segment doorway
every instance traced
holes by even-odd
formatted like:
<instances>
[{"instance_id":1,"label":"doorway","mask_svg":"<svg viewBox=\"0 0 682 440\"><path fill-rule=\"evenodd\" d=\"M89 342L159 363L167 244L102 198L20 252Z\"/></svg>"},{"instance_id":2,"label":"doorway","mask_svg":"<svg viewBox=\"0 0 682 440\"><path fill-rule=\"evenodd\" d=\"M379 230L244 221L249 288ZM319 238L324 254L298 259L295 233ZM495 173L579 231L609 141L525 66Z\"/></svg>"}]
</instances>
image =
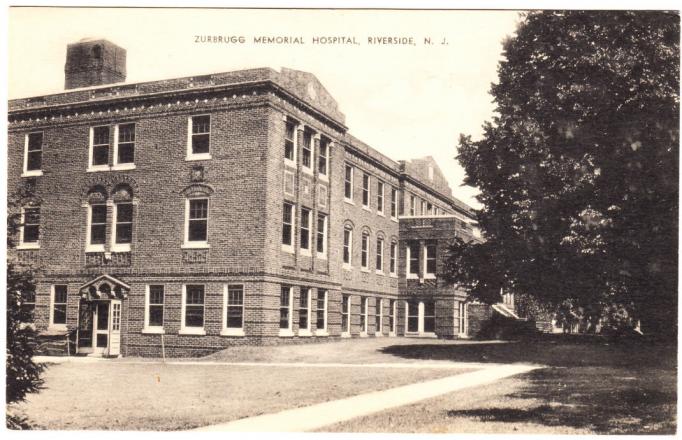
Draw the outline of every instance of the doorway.
<instances>
[{"instance_id":1,"label":"doorway","mask_svg":"<svg viewBox=\"0 0 682 440\"><path fill-rule=\"evenodd\" d=\"M120 338L121 304L121 300L97 300L89 301L81 300L79 314L78 339L78 353L86 354L96 356L118 356L120 353Z\"/></svg>"}]
</instances>

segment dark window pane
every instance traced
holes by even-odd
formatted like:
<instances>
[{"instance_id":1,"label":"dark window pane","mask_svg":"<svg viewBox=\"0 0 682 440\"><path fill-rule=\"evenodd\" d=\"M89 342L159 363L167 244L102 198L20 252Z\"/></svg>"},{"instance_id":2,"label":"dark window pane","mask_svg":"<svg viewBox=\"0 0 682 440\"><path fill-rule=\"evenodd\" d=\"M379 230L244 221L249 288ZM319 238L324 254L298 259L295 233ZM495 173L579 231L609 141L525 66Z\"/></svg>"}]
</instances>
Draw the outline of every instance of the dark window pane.
<instances>
[{"instance_id":1,"label":"dark window pane","mask_svg":"<svg viewBox=\"0 0 682 440\"><path fill-rule=\"evenodd\" d=\"M108 165L109 148L108 146L97 146L93 148L93 165Z\"/></svg>"},{"instance_id":2,"label":"dark window pane","mask_svg":"<svg viewBox=\"0 0 682 440\"><path fill-rule=\"evenodd\" d=\"M189 241L207 241L207 220L190 220L189 225Z\"/></svg>"},{"instance_id":3,"label":"dark window pane","mask_svg":"<svg viewBox=\"0 0 682 440\"><path fill-rule=\"evenodd\" d=\"M189 219L204 219L208 217L208 199L194 199L190 201L190 208Z\"/></svg>"},{"instance_id":4,"label":"dark window pane","mask_svg":"<svg viewBox=\"0 0 682 440\"><path fill-rule=\"evenodd\" d=\"M63 285L57 285L55 286L54 287L54 302L55 304L62 303L66 303L67 301L67 286Z\"/></svg>"},{"instance_id":5,"label":"dark window pane","mask_svg":"<svg viewBox=\"0 0 682 440\"><path fill-rule=\"evenodd\" d=\"M188 285L186 288L186 304L191 305L204 305L204 285Z\"/></svg>"},{"instance_id":6,"label":"dark window pane","mask_svg":"<svg viewBox=\"0 0 682 440\"><path fill-rule=\"evenodd\" d=\"M164 298L164 286L160 285L153 285L155 286L150 286L150 296L149 300L150 304L163 304Z\"/></svg>"},{"instance_id":7,"label":"dark window pane","mask_svg":"<svg viewBox=\"0 0 682 440\"><path fill-rule=\"evenodd\" d=\"M284 157L288 159L293 161L294 157L294 145L293 141L289 140L285 140L285 150Z\"/></svg>"},{"instance_id":8,"label":"dark window pane","mask_svg":"<svg viewBox=\"0 0 682 440\"><path fill-rule=\"evenodd\" d=\"M417 332L418 330L418 317L408 317L408 327L407 331L410 332Z\"/></svg>"},{"instance_id":9,"label":"dark window pane","mask_svg":"<svg viewBox=\"0 0 682 440\"><path fill-rule=\"evenodd\" d=\"M133 205L129 203L121 203L117 205L117 222L121 223L132 222Z\"/></svg>"},{"instance_id":10,"label":"dark window pane","mask_svg":"<svg viewBox=\"0 0 682 440\"><path fill-rule=\"evenodd\" d=\"M109 303L105 302L97 303L97 330L107 330L109 327Z\"/></svg>"},{"instance_id":11,"label":"dark window pane","mask_svg":"<svg viewBox=\"0 0 682 440\"><path fill-rule=\"evenodd\" d=\"M196 116L192 117L192 134L203 133L208 133L210 130L210 115L203 115L201 116Z\"/></svg>"},{"instance_id":12,"label":"dark window pane","mask_svg":"<svg viewBox=\"0 0 682 440\"><path fill-rule=\"evenodd\" d=\"M39 225L24 225L23 234L23 243L35 243L39 241Z\"/></svg>"},{"instance_id":13,"label":"dark window pane","mask_svg":"<svg viewBox=\"0 0 682 440\"><path fill-rule=\"evenodd\" d=\"M209 153L209 140L210 134L203 134L199 135L192 135L192 153L194 154Z\"/></svg>"},{"instance_id":14,"label":"dark window pane","mask_svg":"<svg viewBox=\"0 0 682 440\"><path fill-rule=\"evenodd\" d=\"M131 243L132 241L132 224L118 224L116 230L116 243L120 244Z\"/></svg>"},{"instance_id":15,"label":"dark window pane","mask_svg":"<svg viewBox=\"0 0 682 440\"><path fill-rule=\"evenodd\" d=\"M435 332L435 319L433 316L429 317L424 316L424 332Z\"/></svg>"},{"instance_id":16,"label":"dark window pane","mask_svg":"<svg viewBox=\"0 0 682 440\"><path fill-rule=\"evenodd\" d=\"M149 326L163 326L163 305L149 305Z\"/></svg>"},{"instance_id":17,"label":"dark window pane","mask_svg":"<svg viewBox=\"0 0 682 440\"><path fill-rule=\"evenodd\" d=\"M27 158L27 171L33 170L37 170L41 169L42 161L42 151L29 151Z\"/></svg>"},{"instance_id":18,"label":"dark window pane","mask_svg":"<svg viewBox=\"0 0 682 440\"><path fill-rule=\"evenodd\" d=\"M243 317L242 319L243 307L241 306L230 306L227 310L227 328L242 328Z\"/></svg>"},{"instance_id":19,"label":"dark window pane","mask_svg":"<svg viewBox=\"0 0 682 440\"><path fill-rule=\"evenodd\" d=\"M97 225L93 224L91 227L91 244L104 244L106 240L106 225L102 224Z\"/></svg>"},{"instance_id":20,"label":"dark window pane","mask_svg":"<svg viewBox=\"0 0 682 440\"><path fill-rule=\"evenodd\" d=\"M64 304L59 305L55 304L53 310L53 323L56 324L66 324L66 305Z\"/></svg>"},{"instance_id":21,"label":"dark window pane","mask_svg":"<svg viewBox=\"0 0 682 440\"><path fill-rule=\"evenodd\" d=\"M118 143L131 143L135 141L135 124L124 124L119 126L119 136Z\"/></svg>"},{"instance_id":22,"label":"dark window pane","mask_svg":"<svg viewBox=\"0 0 682 440\"><path fill-rule=\"evenodd\" d=\"M93 145L109 145L109 126L102 126L100 127L95 127L93 130Z\"/></svg>"},{"instance_id":23,"label":"dark window pane","mask_svg":"<svg viewBox=\"0 0 682 440\"><path fill-rule=\"evenodd\" d=\"M107 211L106 205L93 205L91 208L92 214L91 219L91 223L95 224L100 223L106 223Z\"/></svg>"},{"instance_id":24,"label":"dark window pane","mask_svg":"<svg viewBox=\"0 0 682 440\"><path fill-rule=\"evenodd\" d=\"M134 163L134 143L126 143L124 144L118 144L118 152L117 163Z\"/></svg>"},{"instance_id":25,"label":"dark window pane","mask_svg":"<svg viewBox=\"0 0 682 440\"><path fill-rule=\"evenodd\" d=\"M44 133L41 132L37 133L30 133L28 136L28 152L40 150L42 149L43 138L43 134Z\"/></svg>"},{"instance_id":26,"label":"dark window pane","mask_svg":"<svg viewBox=\"0 0 682 440\"><path fill-rule=\"evenodd\" d=\"M282 243L286 245L291 245L291 225L285 224L283 226L283 230Z\"/></svg>"},{"instance_id":27,"label":"dark window pane","mask_svg":"<svg viewBox=\"0 0 682 440\"><path fill-rule=\"evenodd\" d=\"M96 346L99 348L104 348L108 346L108 335L106 334L97 334L96 342Z\"/></svg>"},{"instance_id":28,"label":"dark window pane","mask_svg":"<svg viewBox=\"0 0 682 440\"><path fill-rule=\"evenodd\" d=\"M185 327L203 327L203 314L204 310L202 306L187 305L185 313Z\"/></svg>"}]
</instances>

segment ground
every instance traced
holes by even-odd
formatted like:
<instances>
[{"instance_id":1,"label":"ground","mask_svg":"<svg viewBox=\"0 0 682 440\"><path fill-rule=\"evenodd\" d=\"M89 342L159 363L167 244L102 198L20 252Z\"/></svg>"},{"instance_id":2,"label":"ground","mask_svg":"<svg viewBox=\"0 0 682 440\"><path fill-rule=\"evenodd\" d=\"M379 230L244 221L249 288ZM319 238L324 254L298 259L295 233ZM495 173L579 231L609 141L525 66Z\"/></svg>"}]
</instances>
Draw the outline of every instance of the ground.
<instances>
[{"instance_id":1,"label":"ground","mask_svg":"<svg viewBox=\"0 0 682 440\"><path fill-rule=\"evenodd\" d=\"M637 340L613 342L597 338L567 338L560 335L530 341L502 343L496 342L444 341L401 338L376 338L291 346L234 348L197 360L170 364L148 359L124 359L91 363L73 362L50 366L45 375L45 389L12 409L25 415L39 428L62 429L143 429L166 430L185 429L283 410L470 371L489 363L529 363L543 366L529 373L504 379L489 385L468 389L326 427L323 431L376 432L558 433L575 434L608 433L628 434L643 433L670 434L676 431L676 345ZM312 364L303 366L219 365L220 362L295 363ZM369 363L419 364L425 368L368 368ZM473 362L469 370L444 368L453 362ZM314 366L320 363L344 363L353 366Z\"/></svg>"}]
</instances>

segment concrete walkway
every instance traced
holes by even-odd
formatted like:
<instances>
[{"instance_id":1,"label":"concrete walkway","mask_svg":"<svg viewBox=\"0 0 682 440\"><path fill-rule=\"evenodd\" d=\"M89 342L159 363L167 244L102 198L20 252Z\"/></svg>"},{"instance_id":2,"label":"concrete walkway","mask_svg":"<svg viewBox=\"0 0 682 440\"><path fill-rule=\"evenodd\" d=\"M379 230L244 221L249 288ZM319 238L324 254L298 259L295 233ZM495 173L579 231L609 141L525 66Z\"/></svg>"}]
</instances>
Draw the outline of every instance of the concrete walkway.
<instances>
[{"instance_id":1,"label":"concrete walkway","mask_svg":"<svg viewBox=\"0 0 682 440\"><path fill-rule=\"evenodd\" d=\"M459 390L491 383L504 378L530 371L540 367L527 365L501 365L491 366L487 365L480 370L414 384L402 386L386 390L362 394L352 397L260 416L246 418L223 424L213 425L197 429L199 431L281 432L302 432L316 430L340 422L400 406L406 405ZM471 364L460 364L459 369L464 365L473 366Z\"/></svg>"}]
</instances>

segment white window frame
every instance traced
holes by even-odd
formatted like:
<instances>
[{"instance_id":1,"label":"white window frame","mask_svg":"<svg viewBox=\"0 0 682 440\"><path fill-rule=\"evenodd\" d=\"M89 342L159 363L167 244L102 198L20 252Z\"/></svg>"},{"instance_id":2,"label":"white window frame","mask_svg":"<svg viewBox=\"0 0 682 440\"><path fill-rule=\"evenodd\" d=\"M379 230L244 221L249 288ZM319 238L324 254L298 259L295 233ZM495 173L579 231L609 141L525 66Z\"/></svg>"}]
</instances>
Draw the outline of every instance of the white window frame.
<instances>
[{"instance_id":1,"label":"white window frame","mask_svg":"<svg viewBox=\"0 0 682 440\"><path fill-rule=\"evenodd\" d=\"M377 314L379 317L379 327L375 329L375 336L383 336L383 299L381 298L375 298L375 316L376 317ZM375 322L376 322L376 318L375 318Z\"/></svg>"},{"instance_id":2,"label":"white window frame","mask_svg":"<svg viewBox=\"0 0 682 440\"><path fill-rule=\"evenodd\" d=\"M303 137L301 140L301 170L307 174L314 175L313 170L316 165L315 160L315 139L320 137L318 136L320 135L310 132L310 167L305 166L303 163L303 151L305 144L306 134L305 127L303 130Z\"/></svg>"},{"instance_id":3,"label":"white window frame","mask_svg":"<svg viewBox=\"0 0 682 440\"><path fill-rule=\"evenodd\" d=\"M135 138L134 145L135 143L134 149L137 150L137 123L133 122L126 122L128 123L116 124L114 127L113 165L111 168L113 170L131 170L136 168L134 160L132 163L118 163L119 132L119 125L133 125L134 127Z\"/></svg>"},{"instance_id":4,"label":"white window frame","mask_svg":"<svg viewBox=\"0 0 682 440\"><path fill-rule=\"evenodd\" d=\"M364 210L371 211L371 176L368 172L363 172L362 181L363 184L362 189L362 207ZM366 205L364 199L365 197L365 192L367 195L367 202ZM365 188L365 177L367 182L367 186Z\"/></svg>"},{"instance_id":5,"label":"white window frame","mask_svg":"<svg viewBox=\"0 0 682 440\"><path fill-rule=\"evenodd\" d=\"M38 224L39 230L39 236L37 242L24 242L24 236L25 214L25 210L38 208L40 211L40 206L30 206L26 207L21 207L20 215L19 236L19 243L16 248L19 249L40 249L40 223ZM42 211L41 216L42 218Z\"/></svg>"},{"instance_id":6,"label":"white window frame","mask_svg":"<svg viewBox=\"0 0 682 440\"><path fill-rule=\"evenodd\" d=\"M196 114L188 117L187 134L186 157L186 161L208 160L212 158L211 153L211 144L213 119L214 119L210 113L204 114ZM192 138L193 118L203 116L209 116L209 153L200 153L194 154L192 151Z\"/></svg>"},{"instance_id":7,"label":"white window frame","mask_svg":"<svg viewBox=\"0 0 682 440\"><path fill-rule=\"evenodd\" d=\"M327 289L323 289L317 288L317 295L315 300L316 310L316 325L315 336L329 336L328 329L328 302L329 292ZM317 320L320 309L317 307L317 303L320 292L324 292L324 306L323 311L324 325L321 329L317 327Z\"/></svg>"},{"instance_id":8,"label":"white window frame","mask_svg":"<svg viewBox=\"0 0 682 440\"><path fill-rule=\"evenodd\" d=\"M181 248L186 249L201 249L210 248L208 241L210 214L210 198L205 196L185 198L185 211L184 234L184 241ZM207 226L206 237L206 241L189 241L190 201L193 200L207 200L207 215L206 220Z\"/></svg>"},{"instance_id":9,"label":"white window frame","mask_svg":"<svg viewBox=\"0 0 682 440\"><path fill-rule=\"evenodd\" d=\"M398 242L393 241L390 246L391 246L390 250L389 259L390 259L389 264L389 268L390 276L397 277L397 273L398 251ZM392 265L392 270L390 269Z\"/></svg>"},{"instance_id":10,"label":"white window frame","mask_svg":"<svg viewBox=\"0 0 682 440\"><path fill-rule=\"evenodd\" d=\"M426 205L427 207L426 202L425 200L421 200L421 215L425 215L427 214Z\"/></svg>"},{"instance_id":11,"label":"white window frame","mask_svg":"<svg viewBox=\"0 0 682 440\"><path fill-rule=\"evenodd\" d=\"M368 309L368 297L366 296L361 296L361 313L364 317L364 325L360 330L360 336L363 337L367 337L368 335L368 322L369 318ZM364 308L363 306L364 303Z\"/></svg>"},{"instance_id":12,"label":"white window frame","mask_svg":"<svg viewBox=\"0 0 682 440\"><path fill-rule=\"evenodd\" d=\"M296 168L297 152L299 142L297 138L298 137L299 125L294 121L284 117L285 126L284 127L284 137L285 143L287 139L286 132L287 124L291 124L294 128L293 141L293 159L289 159L284 156L284 163L291 167Z\"/></svg>"},{"instance_id":13,"label":"white window frame","mask_svg":"<svg viewBox=\"0 0 682 440\"><path fill-rule=\"evenodd\" d=\"M199 284L201 283L193 284L188 285L204 285L203 320L203 327L186 327L185 322L186 316L186 312L187 288L188 284L182 284L181 309L181 315L180 330L178 334L183 335L206 335L206 329L205 331L206 321L206 308L207 286L206 284Z\"/></svg>"},{"instance_id":14,"label":"white window frame","mask_svg":"<svg viewBox=\"0 0 682 440\"><path fill-rule=\"evenodd\" d=\"M101 165L93 165L94 153L94 132L95 128L106 127L111 131L111 126L105 124L103 125L97 125L89 127L89 138L88 161L88 167L86 171L88 172L109 171L111 167L109 163ZM109 135L109 148L112 148L111 141L111 132Z\"/></svg>"},{"instance_id":15,"label":"white window frame","mask_svg":"<svg viewBox=\"0 0 682 440\"><path fill-rule=\"evenodd\" d=\"M296 220L296 204L286 201L282 202L282 230L284 226L284 210L288 208L285 207L288 205L291 212L291 221L290 236L289 238L290 244L281 243L281 249L286 252L290 253L294 253L295 245L294 240L295 236Z\"/></svg>"},{"instance_id":16,"label":"white window frame","mask_svg":"<svg viewBox=\"0 0 682 440\"><path fill-rule=\"evenodd\" d=\"M318 167L318 175L320 180L327 181L329 180L330 166L331 144L331 140L325 139L326 151L325 161L326 173L319 173L319 164ZM318 165L319 163L319 158L322 147L323 139L320 135L319 139L320 143L320 147L318 153Z\"/></svg>"},{"instance_id":17,"label":"white window frame","mask_svg":"<svg viewBox=\"0 0 682 440\"><path fill-rule=\"evenodd\" d=\"M344 296L348 298L347 307L346 305L345 314L347 318L347 328L341 328L341 337L347 338L351 337L352 319L351 311L352 309L352 295L348 294L342 294L341 305L341 313L342 315L341 320L341 324L343 324L343 317L344 313L343 306L343 298Z\"/></svg>"},{"instance_id":18,"label":"white window frame","mask_svg":"<svg viewBox=\"0 0 682 440\"><path fill-rule=\"evenodd\" d=\"M422 246L423 262L423 270L424 278L427 279L435 279L436 277L436 273L431 273L427 271L428 263L428 254L427 250L429 245L425 242ZM433 259L436 260L437 265L437 261L436 259L437 255L437 247L435 251L436 253L433 257ZM434 248L437 245L433 244Z\"/></svg>"},{"instance_id":19,"label":"white window frame","mask_svg":"<svg viewBox=\"0 0 682 440\"><path fill-rule=\"evenodd\" d=\"M49 328L56 330L66 330L68 321L68 285L62 284L52 284L51 287L50 297L49 314ZM66 310L65 314L66 318L66 322L62 324L61 323L57 324L54 323L54 310L56 289L55 289L57 285L63 286L61 285L67 286L67 295Z\"/></svg>"},{"instance_id":20,"label":"white window frame","mask_svg":"<svg viewBox=\"0 0 682 440\"><path fill-rule=\"evenodd\" d=\"M410 302L405 300L405 335L414 335L423 334L423 302L420 301L416 303L417 307L417 331L408 331L409 327L409 320L410 316L415 316L410 314Z\"/></svg>"},{"instance_id":21,"label":"white window frame","mask_svg":"<svg viewBox=\"0 0 682 440\"><path fill-rule=\"evenodd\" d=\"M416 214L416 198L414 195L410 195L410 216L415 216Z\"/></svg>"},{"instance_id":22,"label":"white window frame","mask_svg":"<svg viewBox=\"0 0 682 440\"><path fill-rule=\"evenodd\" d=\"M370 234L367 232L362 232L361 237L361 256L360 260L361 264L361 270L364 272L369 272L370 245ZM363 254L365 256L365 260L363 264ZM366 244L366 249L365 247Z\"/></svg>"},{"instance_id":23,"label":"white window frame","mask_svg":"<svg viewBox=\"0 0 682 440\"><path fill-rule=\"evenodd\" d=\"M311 256L313 243L312 242L312 210L308 208L301 206L301 214L299 224L299 248L302 255ZM304 221L304 217L307 217L308 224L307 228L306 233L308 240L308 248L303 248L302 245L304 233L303 227ZM316 241L315 244L316 247Z\"/></svg>"},{"instance_id":24,"label":"white window frame","mask_svg":"<svg viewBox=\"0 0 682 440\"><path fill-rule=\"evenodd\" d=\"M381 216L385 216L384 210L385 200L385 186L383 181L377 178L377 214Z\"/></svg>"},{"instance_id":25,"label":"white window frame","mask_svg":"<svg viewBox=\"0 0 682 440\"><path fill-rule=\"evenodd\" d=\"M349 232L348 253L348 262L343 261L343 251L342 254L343 268L347 270L352 269L353 251L353 229L348 227L344 227L343 238L343 242L342 244L344 248L346 247L345 240L345 235L347 230Z\"/></svg>"},{"instance_id":26,"label":"white window frame","mask_svg":"<svg viewBox=\"0 0 682 440\"><path fill-rule=\"evenodd\" d=\"M354 205L354 173L355 167L349 163L345 163L344 170L344 201ZM348 197L345 192L345 186L347 181L346 176L347 169L350 169L350 196Z\"/></svg>"},{"instance_id":27,"label":"white window frame","mask_svg":"<svg viewBox=\"0 0 682 440\"><path fill-rule=\"evenodd\" d=\"M150 316L149 312L150 302L150 287L153 285L162 285L164 288L164 303L163 301L164 314L165 316L166 292L165 285L161 284L146 284L145 287L145 294L144 317L144 325L142 333L149 334L165 334L164 325L158 326L150 326L149 323Z\"/></svg>"},{"instance_id":28,"label":"white window frame","mask_svg":"<svg viewBox=\"0 0 682 440\"><path fill-rule=\"evenodd\" d=\"M232 283L234 284L223 284L223 297L222 320L222 326L220 334L222 336L237 336L241 337L245 336L244 328L245 310L245 288L244 284ZM242 302L241 306L242 310L242 320L240 328L232 327L227 327L227 313L229 298L229 291L231 287L241 287L242 295Z\"/></svg>"},{"instance_id":29,"label":"white window frame","mask_svg":"<svg viewBox=\"0 0 682 440\"><path fill-rule=\"evenodd\" d=\"M44 131L34 131L25 134L24 151L23 166L22 173L21 177L35 177L43 175L42 167L44 152L44 137L45 139ZM42 133L41 150L41 168L37 170L28 170L28 158L29 136L36 133Z\"/></svg>"},{"instance_id":30,"label":"white window frame","mask_svg":"<svg viewBox=\"0 0 682 440\"><path fill-rule=\"evenodd\" d=\"M398 201L399 197L398 192L399 192L397 188L392 187L391 190L391 211L390 216L391 220L395 221L396 223L398 220L398 216L399 210ZM395 207L395 210L392 208Z\"/></svg>"},{"instance_id":31,"label":"white window frame","mask_svg":"<svg viewBox=\"0 0 682 440\"><path fill-rule=\"evenodd\" d=\"M86 234L86 247L85 252L105 252L106 245L104 243L100 244L91 244L91 240L92 212L92 208L94 205L101 206L109 207L113 204L110 200L104 203L87 204L87 211ZM105 228L108 224L108 215L105 224Z\"/></svg>"},{"instance_id":32,"label":"white window frame","mask_svg":"<svg viewBox=\"0 0 682 440\"><path fill-rule=\"evenodd\" d=\"M390 329L389 330L389 336L396 336L397 334L397 308L398 300L392 300L393 301L392 313L393 315L392 325ZM390 303L391 299L390 301L389 299L389 309L390 307Z\"/></svg>"},{"instance_id":33,"label":"white window frame","mask_svg":"<svg viewBox=\"0 0 682 440\"><path fill-rule=\"evenodd\" d=\"M322 253L318 251L317 243L319 238L320 232L318 227L316 231L315 248L316 254L318 258L323 259L327 259L327 237L328 221L328 217L326 214L318 212L317 217L318 223L316 223L316 227L319 226L319 220L321 216L323 219L323 223L322 238L323 248Z\"/></svg>"},{"instance_id":34,"label":"white window frame","mask_svg":"<svg viewBox=\"0 0 682 440\"><path fill-rule=\"evenodd\" d=\"M379 257L380 261L380 266L375 268L377 269L375 271L377 275L378 274L383 275L384 273L383 269L384 263L384 238L380 237L377 237L377 242L376 257ZM376 258L375 261L376 263Z\"/></svg>"},{"instance_id":35,"label":"white window frame","mask_svg":"<svg viewBox=\"0 0 682 440\"><path fill-rule=\"evenodd\" d=\"M306 311L307 317L307 327L303 329L299 327L298 332L298 336L307 337L312 336L312 293L313 289L309 287L304 286L299 288L299 324L300 322L300 297L303 291L307 289L307 307Z\"/></svg>"},{"instance_id":36,"label":"white window frame","mask_svg":"<svg viewBox=\"0 0 682 440\"><path fill-rule=\"evenodd\" d=\"M409 279L418 279L419 277L419 273L414 273L410 271L411 269L411 263L410 265L411 257L411 247L409 241L406 245L406 278Z\"/></svg>"},{"instance_id":37,"label":"white window frame","mask_svg":"<svg viewBox=\"0 0 682 440\"><path fill-rule=\"evenodd\" d=\"M116 243L117 225L118 211L119 203L114 203L112 211L112 222L111 247L111 252L130 252L131 248L131 243ZM132 201L126 201L121 204L131 204L132 214L131 227L134 228L134 205Z\"/></svg>"},{"instance_id":38,"label":"white window frame","mask_svg":"<svg viewBox=\"0 0 682 440\"><path fill-rule=\"evenodd\" d=\"M288 319L288 328L285 329L279 328L279 337L290 337L294 336L293 329L293 297L294 299L293 290L293 286L281 286L280 291L280 295L278 303L279 305L277 310L280 312L282 307L281 306L281 289L286 287L289 291L288 310L289 321ZM279 318L278 320L278 327L279 325Z\"/></svg>"}]
</instances>

